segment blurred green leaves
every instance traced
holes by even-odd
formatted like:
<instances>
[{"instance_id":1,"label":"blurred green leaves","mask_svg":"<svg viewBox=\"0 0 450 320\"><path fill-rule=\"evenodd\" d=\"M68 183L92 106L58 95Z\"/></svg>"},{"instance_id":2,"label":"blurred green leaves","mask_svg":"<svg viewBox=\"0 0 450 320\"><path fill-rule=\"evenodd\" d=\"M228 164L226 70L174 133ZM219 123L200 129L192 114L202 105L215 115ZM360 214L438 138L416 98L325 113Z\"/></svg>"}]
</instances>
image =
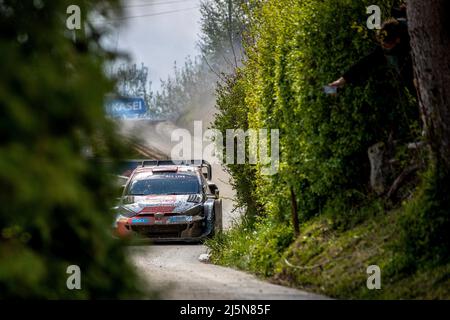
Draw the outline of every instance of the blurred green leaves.
<instances>
[{"instance_id":1,"label":"blurred green leaves","mask_svg":"<svg viewBox=\"0 0 450 320\"><path fill-rule=\"evenodd\" d=\"M97 42L102 33L92 27L76 33L76 42L72 41L73 36L65 27L66 9L73 1L2 1L0 8L0 199L0 297L39 298L120 298L136 296L139 292L136 287L134 270L127 262L123 248L110 237L109 230L113 217L109 214L113 199L113 184L104 167L84 155L84 149L90 148L96 157L113 159L122 156L122 146L115 134L113 125L106 120L103 113L103 96L113 89L113 83L104 76L104 64L108 55ZM95 11L97 15L120 14L116 1L78 1L84 18ZM69 291L66 287L66 268L72 264L80 265L82 273L82 290Z\"/></svg>"}]
</instances>

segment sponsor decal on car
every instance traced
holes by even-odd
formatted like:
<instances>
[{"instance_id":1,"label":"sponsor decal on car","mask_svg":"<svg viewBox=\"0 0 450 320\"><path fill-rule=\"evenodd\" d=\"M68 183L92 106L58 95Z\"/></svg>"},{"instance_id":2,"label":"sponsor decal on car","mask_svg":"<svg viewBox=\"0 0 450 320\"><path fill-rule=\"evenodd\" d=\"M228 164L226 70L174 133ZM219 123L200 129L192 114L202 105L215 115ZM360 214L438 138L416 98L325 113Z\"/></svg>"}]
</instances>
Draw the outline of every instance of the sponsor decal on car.
<instances>
[{"instance_id":1,"label":"sponsor decal on car","mask_svg":"<svg viewBox=\"0 0 450 320\"><path fill-rule=\"evenodd\" d=\"M193 217L191 216L173 216L168 218L168 223L181 223L192 222Z\"/></svg>"},{"instance_id":2,"label":"sponsor decal on car","mask_svg":"<svg viewBox=\"0 0 450 320\"><path fill-rule=\"evenodd\" d=\"M134 218L131 220L132 224L146 224L150 222L150 219L148 218Z\"/></svg>"},{"instance_id":3,"label":"sponsor decal on car","mask_svg":"<svg viewBox=\"0 0 450 320\"><path fill-rule=\"evenodd\" d=\"M140 212L141 213L155 213L153 214L160 213L169 213L175 210L175 206L146 206L148 207L144 207Z\"/></svg>"},{"instance_id":4,"label":"sponsor decal on car","mask_svg":"<svg viewBox=\"0 0 450 320\"><path fill-rule=\"evenodd\" d=\"M165 196L159 195L149 195L147 196L143 196L142 202L146 204L146 205L155 204L173 204L177 202L177 196L175 195L163 195Z\"/></svg>"}]
</instances>

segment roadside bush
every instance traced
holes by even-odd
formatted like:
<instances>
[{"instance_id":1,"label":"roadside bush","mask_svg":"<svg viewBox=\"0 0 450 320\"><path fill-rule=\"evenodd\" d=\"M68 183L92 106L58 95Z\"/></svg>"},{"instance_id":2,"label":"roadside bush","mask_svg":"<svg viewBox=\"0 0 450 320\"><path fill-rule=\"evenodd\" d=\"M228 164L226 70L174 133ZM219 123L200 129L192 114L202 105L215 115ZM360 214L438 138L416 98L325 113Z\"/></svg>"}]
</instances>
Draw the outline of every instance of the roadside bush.
<instances>
[{"instance_id":1,"label":"roadside bush","mask_svg":"<svg viewBox=\"0 0 450 320\"><path fill-rule=\"evenodd\" d=\"M248 270L262 276L273 276L275 263L279 260L284 251L293 240L293 234L292 229L287 225L265 219L250 223L245 219L232 229L225 233L221 234L215 238L207 241L207 246L211 249L213 261L223 265L234 266L244 270Z\"/></svg>"},{"instance_id":2,"label":"roadside bush","mask_svg":"<svg viewBox=\"0 0 450 320\"><path fill-rule=\"evenodd\" d=\"M403 146L419 139L421 129L415 97L396 78L388 68L375 65L368 80L362 85L348 85L340 91L336 97L326 96L321 87L338 78L353 64L375 48L374 34L366 28L366 7L374 3L370 1L269 0L255 1L246 46L247 61L238 73L239 81L227 84L227 90L220 92L217 106L221 111L216 121L222 131L233 121L221 121L237 114L246 128L280 129L281 160L278 175L263 176L259 167L255 165L252 177L256 183L247 192L251 192L251 201L258 204L257 219L250 225L246 224L245 230L257 230L261 240L271 244L270 235L276 243L281 236L265 228L272 228L284 233L292 228L290 188L295 192L300 223L300 236L295 243L301 243L305 233L301 228L331 217L329 225L335 237L349 240L348 252L353 252L355 243L361 240L368 245L360 249L364 259L381 261L387 275L412 273L425 264L447 263L449 255L449 203L438 199L449 199L448 174L431 170L423 178L418 190L414 192L420 177L415 177L405 184L403 208L399 203L373 194L369 187L370 165L367 153L369 147L376 143L396 140L395 158L398 167L391 173L393 179L414 160L424 160L425 156L419 152L413 156ZM259 268L244 259L234 261L248 270L256 270L260 274L271 274L271 259L278 260L279 256L271 254L276 246L268 245L267 251L257 249L248 231L244 232L239 228L226 233L220 248L213 251L220 259L236 248L240 258L250 257L259 264ZM329 264L348 283L336 291L350 295L355 277L361 280L359 272L345 279L345 272L354 273L353 264L357 257ZM316 255L315 237L311 236L311 248L294 246L291 251ZM386 19L397 0L377 1ZM238 189L244 185L246 171L231 172ZM332 250L322 257L340 249L325 237L321 249ZM372 248L371 237L382 240L386 250L381 252L376 244ZM422 280L430 269L424 268L418 271ZM365 230L359 237L353 237L353 230ZM440 287L446 279L439 270ZM410 280L407 275L395 280L406 282ZM383 219L396 225L383 227ZM395 213L395 219L385 214L386 210ZM245 207L247 198L241 198L240 203ZM300 283L308 282L308 277L302 277ZM380 230L372 231L372 225L376 225ZM238 104L235 99L236 90L239 94ZM312 276L319 279L322 272L316 274ZM300 266L310 261L299 261ZM434 287L431 279L427 286Z\"/></svg>"},{"instance_id":3,"label":"roadside bush","mask_svg":"<svg viewBox=\"0 0 450 320\"><path fill-rule=\"evenodd\" d=\"M370 169L366 148L377 142L387 141L390 135L400 141L408 141L414 138L411 128L417 125L417 105L398 83L388 76L388 71L384 67L374 68L372 75L364 86L348 86L335 97L326 96L322 91L322 86L339 77L345 70L375 47L374 34L367 32L365 10L371 1L350 2L341 0L323 1L308 0L304 1L285 0L280 1L269 1L254 7L246 50L248 57L244 67L238 72L237 79L229 82L218 91L217 107L220 111L214 126L223 131L227 128L279 129L281 157L279 174L271 177L261 177L259 168L254 172L248 167L244 170L231 172L237 187L248 192L240 200L251 199L251 203L258 203L259 212L274 213L282 221L290 221L289 188L293 188L297 197L300 219L304 221L327 210L325 206L347 196L349 192L367 194ZM395 1L386 0L379 3L386 18ZM251 185L244 181L251 178L258 183ZM346 218L342 211L341 220Z\"/></svg>"},{"instance_id":4,"label":"roadside bush","mask_svg":"<svg viewBox=\"0 0 450 320\"><path fill-rule=\"evenodd\" d=\"M398 256L394 268L407 270L411 271L426 264L432 265L450 263L450 237L449 233L450 227L450 198L449 200L450 189L448 182L449 175L442 172L438 172L432 164L426 173L424 173L421 184L413 200L405 204L404 209L404 214L400 222L402 232L398 246L398 250L403 254Z\"/></svg>"},{"instance_id":5,"label":"roadside bush","mask_svg":"<svg viewBox=\"0 0 450 320\"><path fill-rule=\"evenodd\" d=\"M249 61L247 65L247 102L249 110L249 127L280 129L282 157L282 164L279 176L272 178L273 183L262 184L259 192L265 195L268 202L278 202L271 193L275 185L293 186L298 195L301 218L306 219L324 211L324 206L334 198L340 198L351 189L366 193L370 169L366 148L379 141L387 141L394 127L402 127L396 131L398 139L409 139L409 125L418 119L409 118L405 121L400 116L405 108L417 108L404 96L398 95L397 85L386 80L386 69L374 68L373 75L364 86L348 86L335 98L324 95L321 90L322 86L337 78L356 61L375 46L369 35L357 27L365 24L365 9L369 2L325 1L270 1L257 13L258 22L253 30L257 42L249 50ZM379 3L386 14L392 6L392 0ZM279 211L289 213L289 202L284 202Z\"/></svg>"},{"instance_id":6,"label":"roadside bush","mask_svg":"<svg viewBox=\"0 0 450 320\"><path fill-rule=\"evenodd\" d=\"M236 129L248 130L248 109L245 103L245 89L242 73L238 71L236 75L227 77L225 83L218 83L217 94L217 108L218 112L212 125L212 128L220 130L225 138L227 129ZM255 192L257 183L256 178L256 168L248 163L248 159L246 159L246 164L229 164L225 168L232 178L231 183L236 192L235 203L238 208L245 208L246 214L246 218L252 221L260 210ZM217 148L222 148L224 157L226 157L226 145L219 144Z\"/></svg>"},{"instance_id":7,"label":"roadside bush","mask_svg":"<svg viewBox=\"0 0 450 320\"><path fill-rule=\"evenodd\" d=\"M276 225L292 226L290 188L295 192L300 223L322 214L332 218L334 227L343 230L351 228L366 219L384 211L383 202L372 196L369 189L370 164L366 150L372 145L381 141L385 142L392 138L401 143L413 141L418 127L417 105L407 90L390 75L390 71L383 66L375 67L367 83L357 86L347 86L335 97L325 96L321 87L341 76L355 62L375 48L374 34L366 28L366 7L372 3L368 1L355 2L342 0L318 1L270 0L253 7L250 29L246 37L247 60L236 76L220 87L218 91L217 107L219 111L213 127L224 132L228 128L280 129L280 165L278 174L271 176L263 176L259 166L228 165L238 193L238 205L248 209L248 217L259 215L261 223L276 221ZM396 0L385 0L377 3L382 9L384 18L388 17ZM253 251L247 242L248 253Z\"/></svg>"}]
</instances>

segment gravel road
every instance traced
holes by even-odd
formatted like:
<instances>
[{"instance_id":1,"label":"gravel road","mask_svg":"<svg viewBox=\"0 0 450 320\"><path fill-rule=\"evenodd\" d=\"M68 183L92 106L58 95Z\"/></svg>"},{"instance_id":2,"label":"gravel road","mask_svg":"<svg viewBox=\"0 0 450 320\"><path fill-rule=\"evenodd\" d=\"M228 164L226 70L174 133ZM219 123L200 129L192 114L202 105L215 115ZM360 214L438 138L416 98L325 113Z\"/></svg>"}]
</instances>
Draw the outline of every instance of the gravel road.
<instances>
[{"instance_id":1,"label":"gravel road","mask_svg":"<svg viewBox=\"0 0 450 320\"><path fill-rule=\"evenodd\" d=\"M288 300L323 299L322 296L312 294L262 281L252 275L232 269L205 263L198 261L198 256L208 250L204 245L158 245L156 246L135 246L129 248L131 257L134 264L138 269L139 273L152 288L161 290L163 299L212 300L234 300L238 299L247 300Z\"/></svg>"},{"instance_id":2,"label":"gravel road","mask_svg":"<svg viewBox=\"0 0 450 320\"><path fill-rule=\"evenodd\" d=\"M244 272L211 264L200 262L198 259L201 254L207 253L208 248L202 245L166 244L168 245L141 245L128 248L131 260L136 267L144 282L148 283L150 287L161 291L161 298L168 299L206 300L211 299L218 300L239 299L256 300L260 299L277 300L325 299L325 297L269 283L258 279L254 276ZM143 122L126 122L121 125L123 135L129 136L137 136L145 143L147 147L169 155L173 144L170 139L171 133L176 127L172 122L163 122L151 124ZM239 212L232 212L234 192L229 182L229 176L220 165L213 165L213 181L219 188L223 203L223 217L224 229L230 228L233 222L239 218ZM193 144L199 142L193 140Z\"/></svg>"}]
</instances>

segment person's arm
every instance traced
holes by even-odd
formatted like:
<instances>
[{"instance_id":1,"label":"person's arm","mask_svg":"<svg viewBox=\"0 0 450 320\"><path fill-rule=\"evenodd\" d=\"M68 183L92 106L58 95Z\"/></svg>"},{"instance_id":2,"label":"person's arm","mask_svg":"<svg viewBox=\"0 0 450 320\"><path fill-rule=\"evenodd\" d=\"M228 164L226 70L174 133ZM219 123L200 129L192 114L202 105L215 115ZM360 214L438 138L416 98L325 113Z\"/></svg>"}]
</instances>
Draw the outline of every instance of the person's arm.
<instances>
[{"instance_id":1,"label":"person's arm","mask_svg":"<svg viewBox=\"0 0 450 320\"><path fill-rule=\"evenodd\" d=\"M344 77L342 77L333 82L328 85L330 86L340 88L344 86L345 86L346 82L346 81Z\"/></svg>"},{"instance_id":2,"label":"person's arm","mask_svg":"<svg viewBox=\"0 0 450 320\"><path fill-rule=\"evenodd\" d=\"M371 53L363 58L351 67L344 73L343 77L347 83L354 84L362 84L368 79L373 68L378 66L384 62L385 57L382 49L379 47Z\"/></svg>"},{"instance_id":3,"label":"person's arm","mask_svg":"<svg viewBox=\"0 0 450 320\"><path fill-rule=\"evenodd\" d=\"M384 55L382 49L379 47L371 53L363 58L347 70L342 77L328 85L340 88L344 86L348 83L353 84L359 84L364 82L368 78L373 67L381 64L384 60Z\"/></svg>"}]
</instances>

